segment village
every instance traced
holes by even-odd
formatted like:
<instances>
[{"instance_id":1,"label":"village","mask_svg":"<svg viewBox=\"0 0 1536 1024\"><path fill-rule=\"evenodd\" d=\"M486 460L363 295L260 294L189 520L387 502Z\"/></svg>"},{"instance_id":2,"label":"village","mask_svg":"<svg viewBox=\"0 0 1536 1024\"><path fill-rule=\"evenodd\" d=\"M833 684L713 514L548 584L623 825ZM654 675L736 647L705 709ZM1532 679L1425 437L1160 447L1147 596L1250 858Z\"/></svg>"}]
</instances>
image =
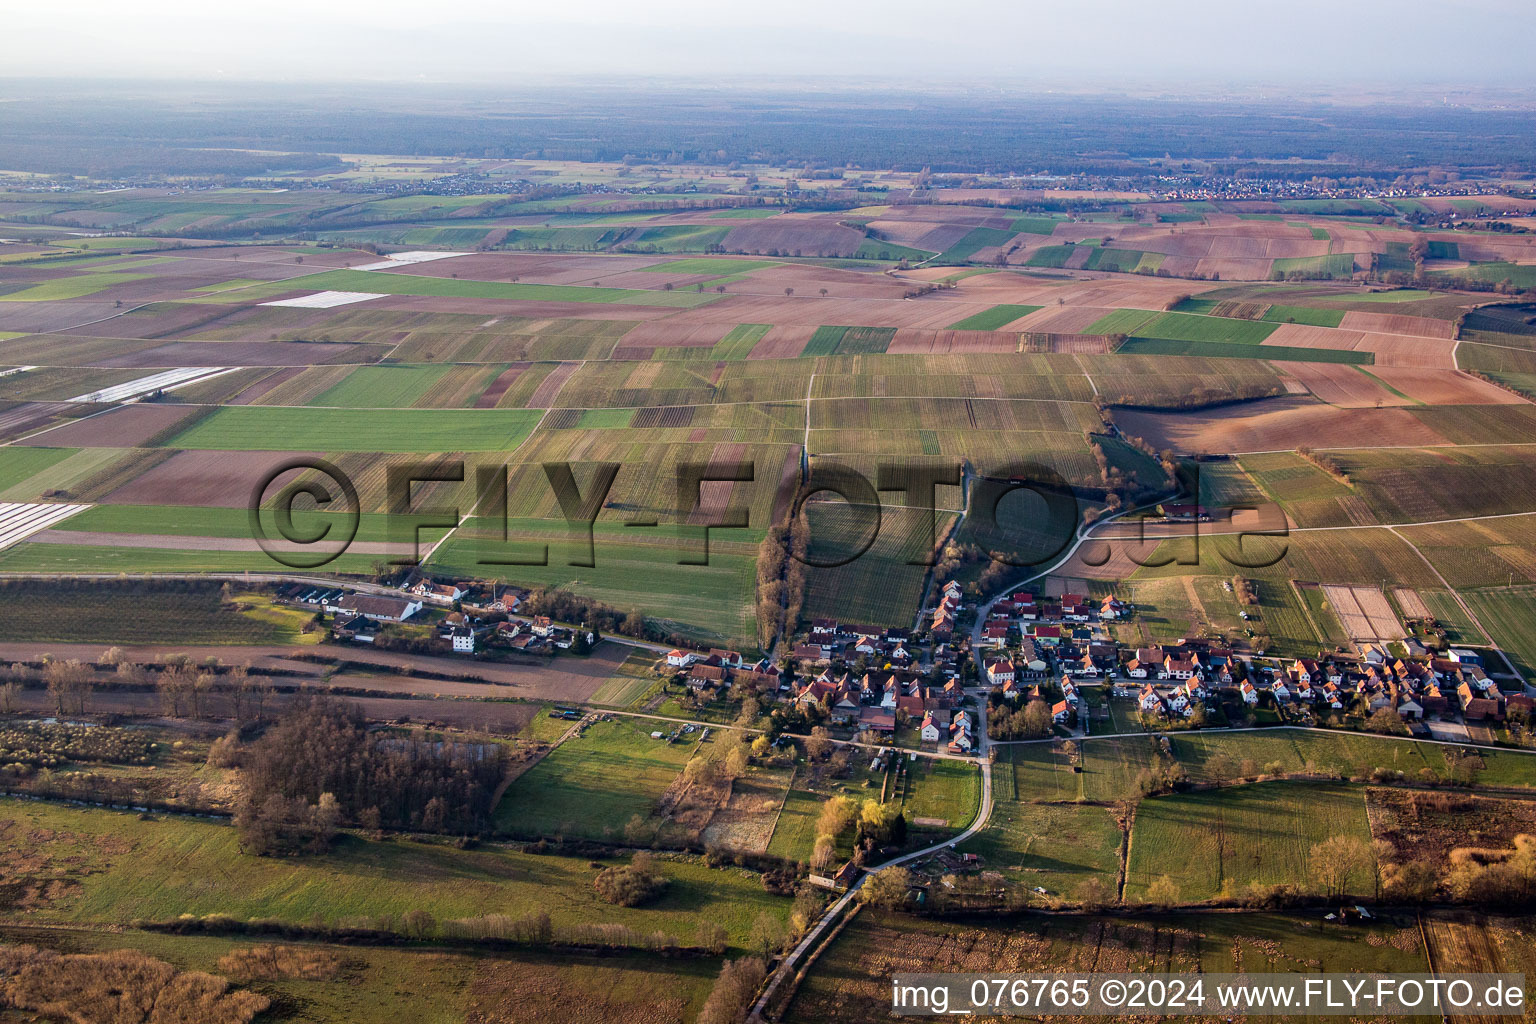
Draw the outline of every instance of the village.
<instances>
[{"instance_id":1,"label":"village","mask_svg":"<svg viewBox=\"0 0 1536 1024\"><path fill-rule=\"evenodd\" d=\"M693 708L750 697L774 709L783 732L805 733L820 725L840 738L967 756L979 754L982 727L990 741L1083 737L1113 732L1275 725L1327 725L1459 742L1480 738L1474 730L1524 733L1536 707L1536 698L1520 680L1491 675L1479 650L1447 645L1433 649L1417 636L1290 658L1267 656L1211 636L1132 646L1111 631L1135 618L1136 607L1114 596L1016 591L980 607L957 581L947 581L915 629L816 619L777 660L719 648L658 648L654 673L678 688ZM427 653L495 659L509 653L532 655L586 654L602 638L594 629L521 614L527 591L500 587L485 592L416 575L388 594L287 584L277 596L329 617L332 638Z\"/></svg>"}]
</instances>

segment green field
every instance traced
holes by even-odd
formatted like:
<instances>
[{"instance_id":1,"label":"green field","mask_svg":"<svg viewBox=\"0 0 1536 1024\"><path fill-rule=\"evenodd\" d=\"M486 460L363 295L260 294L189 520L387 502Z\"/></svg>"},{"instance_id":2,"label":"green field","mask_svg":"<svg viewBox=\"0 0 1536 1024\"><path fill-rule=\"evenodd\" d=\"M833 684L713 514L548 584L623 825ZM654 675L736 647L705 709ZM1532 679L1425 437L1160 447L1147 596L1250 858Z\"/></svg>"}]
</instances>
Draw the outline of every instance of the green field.
<instances>
[{"instance_id":1,"label":"green field","mask_svg":"<svg viewBox=\"0 0 1536 1024\"><path fill-rule=\"evenodd\" d=\"M1354 274L1355 264L1353 255L1348 253L1340 253L1323 256L1274 259L1271 272L1273 279L1279 279L1288 273L1299 272L1311 277L1346 278Z\"/></svg>"},{"instance_id":2,"label":"green field","mask_svg":"<svg viewBox=\"0 0 1536 1024\"><path fill-rule=\"evenodd\" d=\"M1045 235L1053 234L1056 225L1062 221L1048 216L1024 216L1014 218L1010 226L1011 230L1016 233L1025 233Z\"/></svg>"},{"instance_id":3,"label":"green field","mask_svg":"<svg viewBox=\"0 0 1536 1024\"><path fill-rule=\"evenodd\" d=\"M946 821L949 829L958 831L969 825L979 810L981 783L979 770L970 762L919 757L905 766L906 779L902 786L904 809L909 819L923 818Z\"/></svg>"},{"instance_id":4,"label":"green field","mask_svg":"<svg viewBox=\"0 0 1536 1024\"><path fill-rule=\"evenodd\" d=\"M1137 776L1144 771L1159 769L1165 761L1152 739L1140 737L1091 739L1082 744L1081 771L1074 771L1070 758L1053 744L1039 743L1011 744L997 747L998 760L994 767L994 775L1012 769L1012 791L1019 802L1066 802L1085 801L1108 802L1137 797ZM998 787L1006 793L1007 782Z\"/></svg>"},{"instance_id":5,"label":"green field","mask_svg":"<svg viewBox=\"0 0 1536 1024\"><path fill-rule=\"evenodd\" d=\"M140 279L146 275L102 272L63 276L19 290L0 294L0 302L30 302L59 301L83 298L117 285Z\"/></svg>"},{"instance_id":6,"label":"green field","mask_svg":"<svg viewBox=\"0 0 1536 1024\"><path fill-rule=\"evenodd\" d=\"M588 726L584 734L561 745L508 787L494 815L497 830L524 838L554 837L622 841L624 827L635 814L652 825L656 803L686 763L695 746L697 734L680 738L675 744L652 738L649 732L673 727L643 719L617 719Z\"/></svg>"},{"instance_id":7,"label":"green field","mask_svg":"<svg viewBox=\"0 0 1536 1024\"><path fill-rule=\"evenodd\" d=\"M1205 358L1236 358L1284 361L1349 363L1370 364L1374 362L1374 353L1366 351L1307 348L1288 346L1217 342L1183 341L1159 338L1133 337L1116 350L1117 354L1127 355L1178 356Z\"/></svg>"},{"instance_id":8,"label":"green field","mask_svg":"<svg viewBox=\"0 0 1536 1024\"><path fill-rule=\"evenodd\" d=\"M1084 328L1083 333L1098 335L1125 334L1129 335L1136 334L1145 325L1158 318L1160 314L1152 311L1136 309L1118 309Z\"/></svg>"},{"instance_id":9,"label":"green field","mask_svg":"<svg viewBox=\"0 0 1536 1024\"><path fill-rule=\"evenodd\" d=\"M629 707L639 700L657 680L651 670L657 659L654 655L639 652L630 654L614 673L589 699L589 703L614 707Z\"/></svg>"},{"instance_id":10,"label":"green field","mask_svg":"<svg viewBox=\"0 0 1536 1024\"><path fill-rule=\"evenodd\" d=\"M306 451L320 450L439 453L461 451L494 451L510 453L518 447L538 423L541 413L536 410L498 409L474 410L363 410L245 406L223 407L171 439L166 446L193 449Z\"/></svg>"},{"instance_id":11,"label":"green field","mask_svg":"<svg viewBox=\"0 0 1536 1024\"><path fill-rule=\"evenodd\" d=\"M978 227L972 229L958 241L942 253L934 262L938 265L962 263L970 259L981 249L1004 246L1016 234L1012 229L1008 230Z\"/></svg>"},{"instance_id":12,"label":"green field","mask_svg":"<svg viewBox=\"0 0 1536 1024\"><path fill-rule=\"evenodd\" d=\"M735 869L713 870L690 858L663 861L660 867L672 881L661 900L640 910L616 907L597 897L590 880L597 873L585 859L520 854L497 848L458 850L447 844L342 837L328 856L273 859L240 854L232 826L187 818L141 818L138 814L61 806L7 799L0 803L0 821L11 822L17 839L46 860L44 878L66 870L75 883L28 915L28 922L124 924L134 919L169 920L183 914L227 914L240 919L263 918L334 923L342 919L426 910L442 921L498 913L519 917L544 909L557 925L611 922L647 931L671 931L687 941L696 935L701 913L726 928L734 942L741 943L758 913L785 914L787 902L766 893L755 875ZM20 839L39 830L53 830L51 839Z\"/></svg>"},{"instance_id":13,"label":"green field","mask_svg":"<svg viewBox=\"0 0 1536 1024\"><path fill-rule=\"evenodd\" d=\"M350 408L401 409L411 405L450 369L445 365L415 367L403 366L364 366L355 370L339 383L324 392L308 404L313 406Z\"/></svg>"},{"instance_id":14,"label":"green field","mask_svg":"<svg viewBox=\"0 0 1536 1024\"><path fill-rule=\"evenodd\" d=\"M895 328L858 327L854 326L820 326L800 353L801 357L884 353L895 333Z\"/></svg>"},{"instance_id":15,"label":"green field","mask_svg":"<svg viewBox=\"0 0 1536 1024\"><path fill-rule=\"evenodd\" d=\"M1477 617L1492 634L1494 641L1514 659L1516 667L1527 680L1536 680L1536 587L1522 587L1463 591L1462 596ZM1489 667L1500 666L1495 657Z\"/></svg>"},{"instance_id":16,"label":"green field","mask_svg":"<svg viewBox=\"0 0 1536 1024\"><path fill-rule=\"evenodd\" d=\"M80 451L80 449L31 447L11 445L0 447L0 494L10 490Z\"/></svg>"},{"instance_id":17,"label":"green field","mask_svg":"<svg viewBox=\"0 0 1536 1024\"><path fill-rule=\"evenodd\" d=\"M238 981L238 985L271 998L274 1008L263 1015L326 1024L403 1020L416 1024L462 1024L471 1013L499 1012L511 1004L530 1014L551 1014L578 1001L600 1021L690 1020L706 997L719 966L714 959L671 960L663 968L651 954L597 957L518 950L515 959L441 950L305 943L303 949L331 954L341 965L334 977L318 979L289 978ZM4 940L76 955L134 949L181 969L221 976L220 958L250 949L261 940L243 937L20 927L0 928Z\"/></svg>"},{"instance_id":18,"label":"green field","mask_svg":"<svg viewBox=\"0 0 1536 1024\"><path fill-rule=\"evenodd\" d=\"M530 586L555 585L624 610L641 610L667 627L708 642L723 645L750 644L756 636L753 614L756 548L761 531L711 529L708 565L678 564L683 557L701 557L696 545L679 546L678 539L699 532L667 525L641 531L607 519L594 524L593 566L570 566L569 529L564 520L513 519L509 527L510 544L502 542L499 524L477 519L469 521L433 554L428 565L437 572L465 577L494 578ZM534 561L543 545L548 545L547 565L495 564L491 559Z\"/></svg>"},{"instance_id":19,"label":"green field","mask_svg":"<svg viewBox=\"0 0 1536 1024\"><path fill-rule=\"evenodd\" d=\"M817 821L826 798L822 795L804 790L790 788L780 813L767 851L770 855L801 862L809 862L814 849Z\"/></svg>"},{"instance_id":20,"label":"green field","mask_svg":"<svg viewBox=\"0 0 1536 1024\"><path fill-rule=\"evenodd\" d=\"M1165 312L1130 332L1142 337L1182 341L1227 343L1257 345L1273 333L1277 325L1265 322L1174 312Z\"/></svg>"},{"instance_id":21,"label":"green field","mask_svg":"<svg viewBox=\"0 0 1536 1024\"><path fill-rule=\"evenodd\" d=\"M1051 894L1072 897L1089 877L1097 877L1110 892L1116 885L1122 834L1110 809L1096 805L1050 804L999 800L985 829L961 845L962 852L975 852L983 858L984 868L1031 888L1042 886Z\"/></svg>"},{"instance_id":22,"label":"green field","mask_svg":"<svg viewBox=\"0 0 1536 1024\"><path fill-rule=\"evenodd\" d=\"M1013 304L999 304L949 325L948 329L961 330L996 331L1008 324L1041 308L1040 306Z\"/></svg>"},{"instance_id":23,"label":"green field","mask_svg":"<svg viewBox=\"0 0 1536 1024\"><path fill-rule=\"evenodd\" d=\"M1078 247L1072 244L1043 246L1035 251L1025 263L1026 267L1063 268L1075 253Z\"/></svg>"},{"instance_id":24,"label":"green field","mask_svg":"<svg viewBox=\"0 0 1536 1024\"><path fill-rule=\"evenodd\" d=\"M1363 789L1340 786L1270 783L1148 799L1138 807L1129 847L1125 893L1128 901L1144 898L1151 883L1163 875L1171 877L1185 902L1241 895L1252 882L1267 885L1287 883L1311 890L1315 882L1308 856L1312 846L1338 834L1353 837L1368 845L1371 839ZM1363 872L1351 881L1349 892L1369 895L1373 890L1369 873Z\"/></svg>"}]
</instances>

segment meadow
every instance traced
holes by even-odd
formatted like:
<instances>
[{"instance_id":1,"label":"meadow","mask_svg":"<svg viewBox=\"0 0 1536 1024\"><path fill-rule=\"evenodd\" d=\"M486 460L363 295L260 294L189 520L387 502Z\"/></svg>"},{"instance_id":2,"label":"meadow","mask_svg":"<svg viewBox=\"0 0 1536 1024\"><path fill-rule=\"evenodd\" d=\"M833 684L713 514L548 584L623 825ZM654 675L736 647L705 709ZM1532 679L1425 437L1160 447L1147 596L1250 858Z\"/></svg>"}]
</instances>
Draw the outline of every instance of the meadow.
<instances>
[{"instance_id":1,"label":"meadow","mask_svg":"<svg viewBox=\"0 0 1536 1024\"><path fill-rule=\"evenodd\" d=\"M711 959L660 962L648 956L586 957L520 951L514 960L444 950L332 945L304 942L298 948L339 960L340 969L328 978L237 979L237 984L271 998L278 1012L318 1024L347 1024L360 1020L404 1019L423 1024L461 1024L470 1014L492 1016L502 1024L538 1024L560 1009L581 1005L571 1020L583 1024L619 1024L643 1018L659 1024L685 1024L703 1003L718 965ZM22 926L0 929L6 940L69 953L94 953L136 949L182 970L221 975L220 959L268 944L251 938L74 929L35 929Z\"/></svg>"},{"instance_id":2,"label":"meadow","mask_svg":"<svg viewBox=\"0 0 1536 1024\"><path fill-rule=\"evenodd\" d=\"M445 843L341 837L327 856L270 859L239 853L236 829L224 823L173 817L142 818L136 814L6 799L0 802L0 819L18 836L54 834L52 839L17 839L31 858L29 878L42 882L68 874L78 881L27 915L28 922L121 925L137 919L170 920L184 913L332 923L351 917L399 916L411 910L426 910L440 921L498 913L521 917L543 909L557 925L608 922L675 933L686 942L696 937L701 913L726 928L733 943L741 945L759 912L782 918L788 905L765 891L754 874L737 869L709 869L694 858L667 859L660 869L671 881L662 899L642 909L617 908L598 897L590 882L597 871L584 859L518 853L494 847L460 851Z\"/></svg>"},{"instance_id":3,"label":"meadow","mask_svg":"<svg viewBox=\"0 0 1536 1024\"><path fill-rule=\"evenodd\" d=\"M1094 805L1058 804L999 800L985 829L961 845L961 851L981 855L986 870L1001 873L1004 877L1031 890L1039 885L1051 894L1073 898L1087 879L1096 878L1111 892L1117 881L1122 833L1110 808Z\"/></svg>"},{"instance_id":4,"label":"meadow","mask_svg":"<svg viewBox=\"0 0 1536 1024\"><path fill-rule=\"evenodd\" d=\"M549 837L622 841L624 827L635 814L645 821L652 818L658 801L697 747L697 734L681 737L675 744L652 738L649 732L674 726L642 719L618 718L588 726L583 734L565 742L519 778L506 791L494 814L497 831L523 838Z\"/></svg>"},{"instance_id":5,"label":"meadow","mask_svg":"<svg viewBox=\"0 0 1536 1024\"><path fill-rule=\"evenodd\" d=\"M1127 900L1145 899L1153 882L1165 875L1172 879L1182 900L1193 901L1241 895L1250 884L1291 884L1307 889L1316 883L1309 852L1315 844L1341 834L1369 844L1371 837L1362 788L1275 782L1144 800L1138 807L1128 850L1125 891ZM1350 880L1349 892L1367 894L1374 891L1370 873L1363 870Z\"/></svg>"},{"instance_id":6,"label":"meadow","mask_svg":"<svg viewBox=\"0 0 1536 1024\"><path fill-rule=\"evenodd\" d=\"M366 410L248 406L223 407L166 442L169 447L212 450L359 451L441 453L459 451L491 451L511 453L526 439L542 416L535 410Z\"/></svg>"},{"instance_id":7,"label":"meadow","mask_svg":"<svg viewBox=\"0 0 1536 1024\"><path fill-rule=\"evenodd\" d=\"M755 637L754 615L756 546L762 535L760 531L711 529L707 565L682 564L684 559L703 557L697 539L702 530L666 525L641 531L607 519L595 523L591 567L567 564L586 555L567 544L572 532L564 520L513 519L508 526L508 541L503 541L500 523L483 518L470 520L433 552L427 568L449 575L495 579L529 586L554 585L624 610L642 609L662 627L721 645L750 644Z\"/></svg>"}]
</instances>

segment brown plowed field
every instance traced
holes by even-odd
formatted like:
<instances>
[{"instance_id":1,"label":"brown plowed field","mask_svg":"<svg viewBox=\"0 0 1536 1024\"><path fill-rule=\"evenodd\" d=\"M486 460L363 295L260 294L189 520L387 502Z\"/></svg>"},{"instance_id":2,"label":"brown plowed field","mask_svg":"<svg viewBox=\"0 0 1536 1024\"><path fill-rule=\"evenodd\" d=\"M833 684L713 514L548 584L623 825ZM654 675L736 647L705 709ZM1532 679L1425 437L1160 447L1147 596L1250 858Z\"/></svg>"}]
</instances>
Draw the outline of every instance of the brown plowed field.
<instances>
[{"instance_id":1,"label":"brown plowed field","mask_svg":"<svg viewBox=\"0 0 1536 1024\"><path fill-rule=\"evenodd\" d=\"M65 424L38 437L33 443L56 447L137 447L155 435L174 426L194 412L198 407L187 405L153 404L134 404L91 417Z\"/></svg>"},{"instance_id":2,"label":"brown plowed field","mask_svg":"<svg viewBox=\"0 0 1536 1024\"><path fill-rule=\"evenodd\" d=\"M476 408L496 408L500 400L515 381L527 369L526 365L509 368L496 377L487 387L478 398L474 406Z\"/></svg>"},{"instance_id":3,"label":"brown plowed field","mask_svg":"<svg viewBox=\"0 0 1536 1024\"><path fill-rule=\"evenodd\" d=\"M1285 367L1321 401L1344 408L1371 408L1381 406L1413 405L1413 400L1393 394L1378 381L1350 364L1328 363L1288 363Z\"/></svg>"},{"instance_id":4,"label":"brown plowed field","mask_svg":"<svg viewBox=\"0 0 1536 1024\"><path fill-rule=\"evenodd\" d=\"M303 367L288 367L268 374L246 388L229 400L227 404L236 405L246 405L251 404L275 388L303 372Z\"/></svg>"},{"instance_id":5,"label":"brown plowed field","mask_svg":"<svg viewBox=\"0 0 1536 1024\"><path fill-rule=\"evenodd\" d=\"M1272 261L1268 259L1208 258L1199 260L1196 272L1213 279L1228 280L1262 281L1269 279L1272 265Z\"/></svg>"},{"instance_id":6,"label":"brown plowed field","mask_svg":"<svg viewBox=\"0 0 1536 1024\"><path fill-rule=\"evenodd\" d=\"M945 330L937 331L905 328L898 330L887 348L887 352L895 354L920 354L986 352L1018 352L1019 336L1015 333Z\"/></svg>"},{"instance_id":7,"label":"brown plowed field","mask_svg":"<svg viewBox=\"0 0 1536 1024\"><path fill-rule=\"evenodd\" d=\"M100 366L138 368L240 366L304 366L344 363L373 363L387 355L391 347L381 345L332 344L288 342L206 342L184 341L97 361Z\"/></svg>"},{"instance_id":8,"label":"brown plowed field","mask_svg":"<svg viewBox=\"0 0 1536 1024\"><path fill-rule=\"evenodd\" d=\"M731 229L721 244L727 249L755 253L775 251L815 256L852 255L866 239L859 231L813 215L785 214L762 220L743 223Z\"/></svg>"},{"instance_id":9,"label":"brown plowed field","mask_svg":"<svg viewBox=\"0 0 1536 1024\"><path fill-rule=\"evenodd\" d=\"M1442 445L1451 443L1403 408L1342 409L1287 396L1193 412L1169 413L1120 410L1115 416L1123 431L1146 439L1158 449L1168 447L1178 452L1234 453L1291 450L1301 447L1379 447L1385 445Z\"/></svg>"},{"instance_id":10,"label":"brown plowed field","mask_svg":"<svg viewBox=\"0 0 1536 1024\"><path fill-rule=\"evenodd\" d=\"M1450 321L1421 317L1371 312L1349 311L1344 316L1340 325L1340 329L1379 333L1445 339L1453 338L1454 324Z\"/></svg>"},{"instance_id":11,"label":"brown plowed field","mask_svg":"<svg viewBox=\"0 0 1536 1024\"><path fill-rule=\"evenodd\" d=\"M816 330L815 326L795 325L782 325L771 328L752 349L748 355L748 360L769 359L784 359L797 357Z\"/></svg>"},{"instance_id":12,"label":"brown plowed field","mask_svg":"<svg viewBox=\"0 0 1536 1024\"><path fill-rule=\"evenodd\" d=\"M277 467L303 455L318 455L322 453L242 451L182 451L110 493L106 499L107 503L247 507L254 486Z\"/></svg>"},{"instance_id":13,"label":"brown plowed field","mask_svg":"<svg viewBox=\"0 0 1536 1024\"><path fill-rule=\"evenodd\" d=\"M735 325L719 323L691 325L676 325L664 320L639 324L620 339L620 343L626 348L693 347L711 347L728 333Z\"/></svg>"},{"instance_id":14,"label":"brown plowed field","mask_svg":"<svg viewBox=\"0 0 1536 1024\"><path fill-rule=\"evenodd\" d=\"M550 408L565 382L579 367L579 363L564 362L555 368L537 387L526 404L526 408Z\"/></svg>"},{"instance_id":15,"label":"brown plowed field","mask_svg":"<svg viewBox=\"0 0 1536 1024\"><path fill-rule=\"evenodd\" d=\"M1363 332L1289 323L1281 325L1263 341L1264 345L1281 345L1291 347L1371 351L1377 365L1454 369L1452 351L1455 344L1447 340Z\"/></svg>"},{"instance_id":16,"label":"brown plowed field","mask_svg":"<svg viewBox=\"0 0 1536 1024\"><path fill-rule=\"evenodd\" d=\"M1074 305L1070 306L1047 306L1015 322L1015 326L1022 331L1044 333L1079 334L1096 321L1114 312L1113 308Z\"/></svg>"},{"instance_id":17,"label":"brown plowed field","mask_svg":"<svg viewBox=\"0 0 1536 1024\"><path fill-rule=\"evenodd\" d=\"M1392 387L1417 400L1433 406L1452 405L1478 405L1523 404L1526 400L1508 391L1459 371L1386 366L1373 366L1371 372Z\"/></svg>"}]
</instances>

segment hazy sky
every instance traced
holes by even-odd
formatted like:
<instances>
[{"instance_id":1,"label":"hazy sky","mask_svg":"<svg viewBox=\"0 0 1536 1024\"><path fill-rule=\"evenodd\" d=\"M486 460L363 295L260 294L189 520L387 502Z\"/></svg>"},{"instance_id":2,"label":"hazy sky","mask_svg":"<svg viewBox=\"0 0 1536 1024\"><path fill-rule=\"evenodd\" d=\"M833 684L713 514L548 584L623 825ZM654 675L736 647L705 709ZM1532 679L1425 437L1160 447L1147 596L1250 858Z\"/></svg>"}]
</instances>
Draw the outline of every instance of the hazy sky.
<instances>
[{"instance_id":1,"label":"hazy sky","mask_svg":"<svg viewBox=\"0 0 1536 1024\"><path fill-rule=\"evenodd\" d=\"M62 5L0 0L6 57L0 76L45 75L476 81L512 80L530 75L663 75L728 80L740 75L846 75L993 82L1020 80L1072 88L1132 82L1330 85L1348 80L1381 89L1398 82L1466 82L1536 86L1531 49L1536 33L1536 0L1459 0L1450 4L1410 0L1295 0L1262 4L1249 0L984 0L949 6L927 0L769 0L564 0L545 4L484 0L265 0L251 5L179 0L72 0Z\"/></svg>"}]
</instances>

